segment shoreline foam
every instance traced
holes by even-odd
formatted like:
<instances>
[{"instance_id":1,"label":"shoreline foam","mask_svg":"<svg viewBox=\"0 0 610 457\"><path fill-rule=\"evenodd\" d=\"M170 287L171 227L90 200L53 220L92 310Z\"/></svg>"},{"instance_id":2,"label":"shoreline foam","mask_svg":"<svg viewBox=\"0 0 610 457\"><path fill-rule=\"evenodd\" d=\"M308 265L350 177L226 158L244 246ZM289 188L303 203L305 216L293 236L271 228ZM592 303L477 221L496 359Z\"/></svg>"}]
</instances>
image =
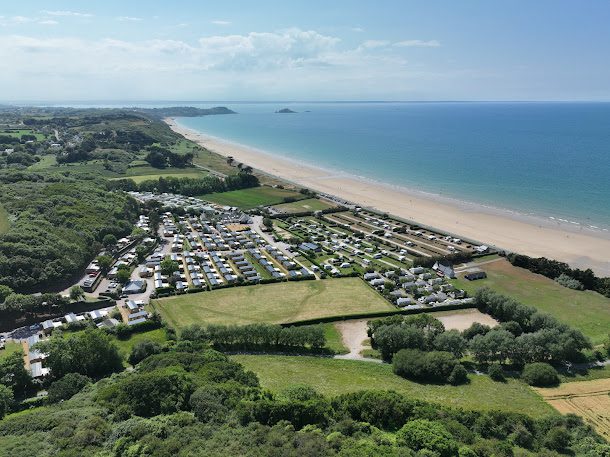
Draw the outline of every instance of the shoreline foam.
<instances>
[{"instance_id":1,"label":"shoreline foam","mask_svg":"<svg viewBox=\"0 0 610 457\"><path fill-rule=\"evenodd\" d=\"M281 179L353 202L364 207L370 207L413 221L508 250L536 257L542 256L566 262L575 267L593 269L598 275L610 276L610 232L603 228L586 226L576 222L553 217L546 218L460 200L445 196L385 183L339 171L329 170L216 137L182 126L172 117L164 120L176 132L212 151L225 156L232 156L238 161Z\"/></svg>"}]
</instances>

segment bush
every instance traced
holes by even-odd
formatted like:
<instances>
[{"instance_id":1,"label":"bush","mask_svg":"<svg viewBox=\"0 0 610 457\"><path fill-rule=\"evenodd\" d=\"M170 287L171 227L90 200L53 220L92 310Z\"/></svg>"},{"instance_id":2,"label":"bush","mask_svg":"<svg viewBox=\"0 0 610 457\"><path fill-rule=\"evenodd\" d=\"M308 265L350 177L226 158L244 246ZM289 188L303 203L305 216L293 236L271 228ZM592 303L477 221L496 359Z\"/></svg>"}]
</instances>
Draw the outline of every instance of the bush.
<instances>
[{"instance_id":1,"label":"bush","mask_svg":"<svg viewBox=\"0 0 610 457\"><path fill-rule=\"evenodd\" d=\"M407 378L427 382L441 383L450 382L450 378L456 367L460 365L458 360L454 358L452 354L439 351L425 352L415 349L402 349L396 353L393 359L393 369L395 374ZM463 373L459 368L456 374L456 381L464 381L465 369Z\"/></svg>"},{"instance_id":2,"label":"bush","mask_svg":"<svg viewBox=\"0 0 610 457\"><path fill-rule=\"evenodd\" d=\"M500 364L491 364L488 369L488 374L492 380L499 382L504 382L505 378L503 370Z\"/></svg>"},{"instance_id":3,"label":"bush","mask_svg":"<svg viewBox=\"0 0 610 457\"><path fill-rule=\"evenodd\" d=\"M69 373L60 379L52 383L48 389L48 402L55 403L63 400L67 400L79 392L86 386L91 383L91 379L89 377L76 373Z\"/></svg>"},{"instance_id":4,"label":"bush","mask_svg":"<svg viewBox=\"0 0 610 457\"><path fill-rule=\"evenodd\" d=\"M453 369L450 375L447 379L449 383L453 385L457 385L464 384L468 382L467 371L462 364L457 364Z\"/></svg>"},{"instance_id":5,"label":"bush","mask_svg":"<svg viewBox=\"0 0 610 457\"><path fill-rule=\"evenodd\" d=\"M560 382L557 372L552 366L546 363L538 362L536 363L526 364L521 375L521 377L527 384L538 387L555 386Z\"/></svg>"},{"instance_id":6,"label":"bush","mask_svg":"<svg viewBox=\"0 0 610 457\"><path fill-rule=\"evenodd\" d=\"M405 446L414 450L428 450L436 453L441 457L452 457L456 455L458 451L458 445L451 435L440 422L432 421L425 419L417 419L406 423L397 433L396 438L398 444Z\"/></svg>"},{"instance_id":7,"label":"bush","mask_svg":"<svg viewBox=\"0 0 610 457\"><path fill-rule=\"evenodd\" d=\"M161 347L158 343L148 340L144 340L134 345L128 358L129 363L134 366L142 360L150 356L151 355L159 353L161 351Z\"/></svg>"},{"instance_id":8,"label":"bush","mask_svg":"<svg viewBox=\"0 0 610 457\"><path fill-rule=\"evenodd\" d=\"M563 273L555 279L557 283L565 287L576 290L584 290L584 287L582 283L576 279L571 277Z\"/></svg>"}]
</instances>

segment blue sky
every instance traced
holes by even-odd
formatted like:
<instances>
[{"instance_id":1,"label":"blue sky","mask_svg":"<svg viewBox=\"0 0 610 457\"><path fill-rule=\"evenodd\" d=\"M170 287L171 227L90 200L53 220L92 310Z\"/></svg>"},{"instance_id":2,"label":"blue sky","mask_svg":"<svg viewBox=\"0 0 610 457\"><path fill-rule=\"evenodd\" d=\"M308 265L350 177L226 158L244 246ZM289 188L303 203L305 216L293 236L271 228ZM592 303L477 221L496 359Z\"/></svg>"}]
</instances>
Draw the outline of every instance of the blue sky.
<instances>
[{"instance_id":1,"label":"blue sky","mask_svg":"<svg viewBox=\"0 0 610 457\"><path fill-rule=\"evenodd\" d=\"M341 0L275 1L104 1L43 1L5 2L0 7L0 99L7 101L148 100L610 100L610 1L507 1L345 1Z\"/></svg>"}]
</instances>

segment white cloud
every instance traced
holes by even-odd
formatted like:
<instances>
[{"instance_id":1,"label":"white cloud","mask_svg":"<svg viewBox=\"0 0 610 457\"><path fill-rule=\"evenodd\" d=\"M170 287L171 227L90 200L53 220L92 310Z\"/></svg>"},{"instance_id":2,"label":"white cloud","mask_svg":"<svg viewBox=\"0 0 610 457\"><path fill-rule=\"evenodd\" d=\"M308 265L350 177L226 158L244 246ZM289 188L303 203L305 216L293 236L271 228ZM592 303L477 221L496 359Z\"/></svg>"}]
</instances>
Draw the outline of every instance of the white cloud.
<instances>
[{"instance_id":1,"label":"white cloud","mask_svg":"<svg viewBox=\"0 0 610 457\"><path fill-rule=\"evenodd\" d=\"M101 98L200 98L204 99L265 98L365 98L370 94L380 97L380 91L408 86L413 79L424 78L423 72L415 73L393 43L383 40L370 40L356 47L350 47L338 38L315 31L293 28L280 31L206 36L194 42L167 39L136 41L109 39L90 40L73 38L39 38L15 35L0 35L0 58L5 64L0 75L0 87L15 98L48 98L50 93L57 99L88 99L93 92Z\"/></svg>"},{"instance_id":2,"label":"white cloud","mask_svg":"<svg viewBox=\"0 0 610 457\"><path fill-rule=\"evenodd\" d=\"M230 25L231 23L230 21L220 20L212 20L211 23L217 25Z\"/></svg>"},{"instance_id":3,"label":"white cloud","mask_svg":"<svg viewBox=\"0 0 610 457\"><path fill-rule=\"evenodd\" d=\"M37 23L44 25L57 25L58 23L58 21L52 20L41 20Z\"/></svg>"},{"instance_id":4,"label":"white cloud","mask_svg":"<svg viewBox=\"0 0 610 457\"><path fill-rule=\"evenodd\" d=\"M349 29L354 32L360 33L364 32L364 29L360 27L353 27Z\"/></svg>"},{"instance_id":5,"label":"white cloud","mask_svg":"<svg viewBox=\"0 0 610 457\"><path fill-rule=\"evenodd\" d=\"M118 21L127 22L138 22L143 20L143 18L138 17L124 16L120 16L116 18Z\"/></svg>"},{"instance_id":6,"label":"white cloud","mask_svg":"<svg viewBox=\"0 0 610 457\"><path fill-rule=\"evenodd\" d=\"M406 40L394 43L394 46L399 47L440 47L441 45L439 41L435 40L427 40L429 41L415 39L413 40Z\"/></svg>"},{"instance_id":7,"label":"white cloud","mask_svg":"<svg viewBox=\"0 0 610 457\"><path fill-rule=\"evenodd\" d=\"M44 10L46 11L42 11L42 13L47 15L54 16L58 16L79 17L92 17L93 15L89 13L77 12L73 11L61 10L56 10L52 11Z\"/></svg>"}]
</instances>

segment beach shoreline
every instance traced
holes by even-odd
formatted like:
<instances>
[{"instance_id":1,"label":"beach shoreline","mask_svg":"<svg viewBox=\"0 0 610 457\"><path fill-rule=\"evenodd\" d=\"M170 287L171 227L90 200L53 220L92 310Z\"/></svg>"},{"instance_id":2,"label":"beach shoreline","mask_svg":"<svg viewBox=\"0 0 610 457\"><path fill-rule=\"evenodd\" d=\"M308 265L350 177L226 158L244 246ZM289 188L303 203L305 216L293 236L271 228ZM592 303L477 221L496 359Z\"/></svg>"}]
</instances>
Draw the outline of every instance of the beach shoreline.
<instances>
[{"instance_id":1,"label":"beach shoreline","mask_svg":"<svg viewBox=\"0 0 610 457\"><path fill-rule=\"evenodd\" d=\"M311 165L219 138L182 126L173 118L166 118L165 122L176 132L210 150L223 156L231 156L237 161L280 179L352 202L363 207L368 207L428 226L503 249L536 257L542 256L566 262L573 267L590 268L600 276L610 276L610 232L556 219L539 217L410 189Z\"/></svg>"}]
</instances>

